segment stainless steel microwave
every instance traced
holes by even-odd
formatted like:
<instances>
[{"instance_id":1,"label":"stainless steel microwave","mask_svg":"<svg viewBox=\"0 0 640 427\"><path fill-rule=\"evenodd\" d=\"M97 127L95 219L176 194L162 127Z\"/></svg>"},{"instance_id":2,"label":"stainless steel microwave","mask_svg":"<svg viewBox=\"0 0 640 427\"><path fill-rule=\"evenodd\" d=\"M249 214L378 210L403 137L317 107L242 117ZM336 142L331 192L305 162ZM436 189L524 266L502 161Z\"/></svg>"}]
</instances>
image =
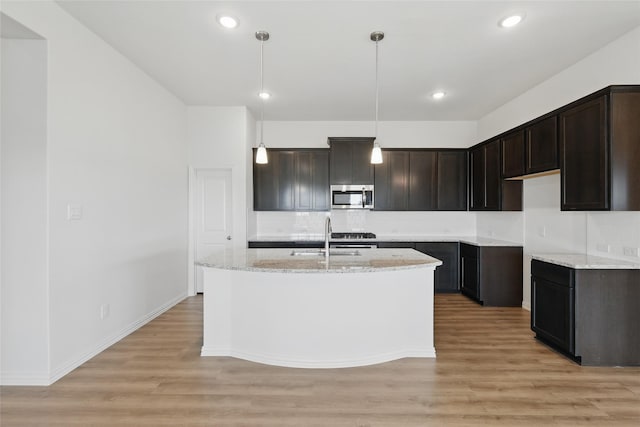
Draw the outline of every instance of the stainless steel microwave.
<instances>
[{"instance_id":1,"label":"stainless steel microwave","mask_svg":"<svg viewBox=\"0 0 640 427\"><path fill-rule=\"evenodd\" d=\"M331 185L331 209L374 209L374 185Z\"/></svg>"}]
</instances>

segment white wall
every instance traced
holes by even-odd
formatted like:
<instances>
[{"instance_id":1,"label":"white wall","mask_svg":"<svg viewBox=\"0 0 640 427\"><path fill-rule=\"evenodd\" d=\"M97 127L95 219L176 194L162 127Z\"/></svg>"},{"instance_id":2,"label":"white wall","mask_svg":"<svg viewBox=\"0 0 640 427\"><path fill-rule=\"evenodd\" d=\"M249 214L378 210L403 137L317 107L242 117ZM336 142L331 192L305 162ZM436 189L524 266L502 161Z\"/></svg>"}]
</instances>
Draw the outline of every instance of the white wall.
<instances>
[{"instance_id":1,"label":"white wall","mask_svg":"<svg viewBox=\"0 0 640 427\"><path fill-rule=\"evenodd\" d=\"M474 144L476 137L476 122L468 121L444 121L440 122L426 121L385 121L379 123L378 141L382 147L411 148L421 147L426 148L466 148ZM267 147L280 148L328 148L327 137L374 137L374 121L266 121L264 129L264 142Z\"/></svg>"},{"instance_id":2,"label":"white wall","mask_svg":"<svg viewBox=\"0 0 640 427\"><path fill-rule=\"evenodd\" d=\"M373 212L361 211L339 212L331 212L333 229L337 231L368 231L383 235L410 235L418 233L424 235L444 235L453 233L460 235L475 235L475 212ZM467 121L455 122L436 122L394 121L392 122L380 122L378 140L383 148L466 148L473 144L476 137L476 123ZM264 129L264 140L267 147L280 148L328 148L327 137L343 137L374 136L374 122L354 121L334 122L266 121ZM256 222L255 232L249 234L250 239L260 236L289 236L304 233L323 234L325 213L255 212Z\"/></svg>"},{"instance_id":3,"label":"white wall","mask_svg":"<svg viewBox=\"0 0 640 427\"><path fill-rule=\"evenodd\" d=\"M509 213L478 213L477 221L478 235L486 236L500 224L509 229L517 229L517 222L524 221L523 306L528 307L530 303L530 257L531 253L570 252L584 253L638 261L638 258L625 257L622 249L626 246L640 248L640 212L619 212L615 213L587 212L560 212L560 183L559 175L524 180L524 204L523 219L515 218ZM611 84L640 84L640 31L639 27L592 54L482 118L478 123L478 141L484 140ZM609 253L597 251L597 244L609 245L611 249Z\"/></svg>"},{"instance_id":4,"label":"white wall","mask_svg":"<svg viewBox=\"0 0 640 427\"><path fill-rule=\"evenodd\" d=\"M251 164L251 143L255 135L250 129L255 129L255 122L246 107L221 107L189 106L187 110L187 128L188 158L189 166L195 169L202 168L232 169L233 217L233 239L234 245L246 247L248 221L247 212L251 209L250 196L253 188L249 185L251 173L248 169Z\"/></svg>"},{"instance_id":5,"label":"white wall","mask_svg":"<svg viewBox=\"0 0 640 427\"><path fill-rule=\"evenodd\" d=\"M1 261L2 286L0 290L1 315L0 370L3 375L3 383L19 380L30 383L41 383L49 381L49 308L47 262L47 196L46 131L47 61L46 42L42 40L3 39L1 47L2 56L1 67L1 114L2 130L1 140L1 216L2 220Z\"/></svg>"},{"instance_id":6,"label":"white wall","mask_svg":"<svg viewBox=\"0 0 640 427\"><path fill-rule=\"evenodd\" d=\"M48 46L48 64L47 141L49 225L50 364L49 378L54 381L184 297L187 289L187 187L186 108L182 103L107 44L68 15L53 2L2 2L3 12L45 38ZM67 221L67 204L82 205L83 219L75 221ZM109 305L109 314L103 321L100 315L102 305ZM3 282L3 288L15 286Z\"/></svg>"}]
</instances>

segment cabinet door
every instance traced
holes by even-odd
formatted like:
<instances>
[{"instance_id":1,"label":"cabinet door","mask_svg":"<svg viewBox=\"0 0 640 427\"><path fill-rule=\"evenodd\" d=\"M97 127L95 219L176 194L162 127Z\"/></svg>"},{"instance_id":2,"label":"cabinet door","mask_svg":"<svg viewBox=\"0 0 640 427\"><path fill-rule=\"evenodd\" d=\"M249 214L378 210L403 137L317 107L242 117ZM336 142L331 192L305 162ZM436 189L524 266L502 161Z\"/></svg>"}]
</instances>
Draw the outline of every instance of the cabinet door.
<instances>
[{"instance_id":1,"label":"cabinet door","mask_svg":"<svg viewBox=\"0 0 640 427\"><path fill-rule=\"evenodd\" d=\"M465 151L437 152L437 210L444 211L467 211L467 155Z\"/></svg>"},{"instance_id":2,"label":"cabinet door","mask_svg":"<svg viewBox=\"0 0 640 427\"><path fill-rule=\"evenodd\" d=\"M254 180L254 210L261 211L294 210L294 198L295 170L294 151L269 150L269 163L265 164L253 164Z\"/></svg>"},{"instance_id":3,"label":"cabinet door","mask_svg":"<svg viewBox=\"0 0 640 427\"><path fill-rule=\"evenodd\" d=\"M537 334L568 352L573 354L575 350L574 329L574 309L573 305L574 297L574 288L569 286L556 283L543 278L531 275L531 296L532 300L531 323L532 330Z\"/></svg>"},{"instance_id":4,"label":"cabinet door","mask_svg":"<svg viewBox=\"0 0 640 427\"><path fill-rule=\"evenodd\" d=\"M353 185L372 185L374 182L374 169L371 163L371 152L373 145L373 138L334 138L329 138L330 148L330 184Z\"/></svg>"},{"instance_id":5,"label":"cabinet door","mask_svg":"<svg viewBox=\"0 0 640 427\"><path fill-rule=\"evenodd\" d=\"M561 168L561 210L601 210L609 208L609 187L608 183L609 175L609 155L606 137L606 95L579 105L560 114L560 146Z\"/></svg>"},{"instance_id":6,"label":"cabinet door","mask_svg":"<svg viewBox=\"0 0 640 427\"><path fill-rule=\"evenodd\" d=\"M417 211L436 210L437 206L437 163L438 153L434 151L412 151L409 153L408 200L408 209Z\"/></svg>"},{"instance_id":7,"label":"cabinet door","mask_svg":"<svg viewBox=\"0 0 640 427\"><path fill-rule=\"evenodd\" d=\"M459 292L459 258L458 243L454 242L419 242L415 244L415 249L419 251L442 261L442 265L436 268L434 275L434 284L435 292Z\"/></svg>"},{"instance_id":8,"label":"cabinet door","mask_svg":"<svg viewBox=\"0 0 640 427\"><path fill-rule=\"evenodd\" d=\"M352 152L352 144L345 142L338 142L334 143L331 143L330 152L330 184L337 184L348 185L352 183L352 161L353 157Z\"/></svg>"},{"instance_id":9,"label":"cabinet door","mask_svg":"<svg viewBox=\"0 0 640 427\"><path fill-rule=\"evenodd\" d=\"M295 171L295 151L280 151L277 156L278 158L277 169L275 172L277 179L277 210L295 210L295 182L296 178Z\"/></svg>"},{"instance_id":10,"label":"cabinet door","mask_svg":"<svg viewBox=\"0 0 640 427\"><path fill-rule=\"evenodd\" d=\"M501 181L500 170L500 147L499 140L496 140L484 146L485 152L485 199L484 208L488 210L500 210Z\"/></svg>"},{"instance_id":11,"label":"cabinet door","mask_svg":"<svg viewBox=\"0 0 640 427\"><path fill-rule=\"evenodd\" d=\"M371 155L373 144L368 142L360 142L356 143L352 143L352 181L348 184L363 185L370 185L374 183L374 165L371 164Z\"/></svg>"},{"instance_id":12,"label":"cabinet door","mask_svg":"<svg viewBox=\"0 0 640 427\"><path fill-rule=\"evenodd\" d=\"M470 210L483 210L485 207L485 182L484 178L485 174L485 156L484 147L480 147L470 150L470 177L471 181L470 202Z\"/></svg>"},{"instance_id":13,"label":"cabinet door","mask_svg":"<svg viewBox=\"0 0 640 427\"><path fill-rule=\"evenodd\" d=\"M297 151L295 154L295 209L301 211L324 211L329 209L328 150L311 150L307 151Z\"/></svg>"},{"instance_id":14,"label":"cabinet door","mask_svg":"<svg viewBox=\"0 0 640 427\"><path fill-rule=\"evenodd\" d=\"M254 195L253 207L255 211L264 211L277 210L278 202L278 182L276 172L277 168L273 166L278 163L278 155L274 152L269 152L269 163L265 164L255 164L255 158L256 150L254 150L253 173L253 197Z\"/></svg>"},{"instance_id":15,"label":"cabinet door","mask_svg":"<svg viewBox=\"0 0 640 427\"><path fill-rule=\"evenodd\" d=\"M329 150L321 150L314 152L312 160L312 173L313 179L312 183L313 193L313 210L318 211L326 211L330 210L330 195L329 172Z\"/></svg>"},{"instance_id":16,"label":"cabinet door","mask_svg":"<svg viewBox=\"0 0 640 427\"><path fill-rule=\"evenodd\" d=\"M557 116L552 116L526 128L525 133L525 157L526 161L525 172L527 174L537 173L552 170L558 168L558 146L557 135L558 131L557 120Z\"/></svg>"},{"instance_id":17,"label":"cabinet door","mask_svg":"<svg viewBox=\"0 0 640 427\"><path fill-rule=\"evenodd\" d=\"M375 195L374 206L375 210L408 210L408 199L409 153L406 151L383 151L383 163L375 165Z\"/></svg>"},{"instance_id":18,"label":"cabinet door","mask_svg":"<svg viewBox=\"0 0 640 427\"><path fill-rule=\"evenodd\" d=\"M502 157L502 177L509 178L524 175L525 169L525 163L524 159L525 155L525 140L523 131L519 131L508 135L501 139Z\"/></svg>"},{"instance_id":19,"label":"cabinet door","mask_svg":"<svg viewBox=\"0 0 640 427\"><path fill-rule=\"evenodd\" d=\"M480 301L480 288L479 259L477 250L478 249L470 245L461 244L460 247L461 256L460 260L461 274L461 291L466 295L476 300Z\"/></svg>"}]
</instances>

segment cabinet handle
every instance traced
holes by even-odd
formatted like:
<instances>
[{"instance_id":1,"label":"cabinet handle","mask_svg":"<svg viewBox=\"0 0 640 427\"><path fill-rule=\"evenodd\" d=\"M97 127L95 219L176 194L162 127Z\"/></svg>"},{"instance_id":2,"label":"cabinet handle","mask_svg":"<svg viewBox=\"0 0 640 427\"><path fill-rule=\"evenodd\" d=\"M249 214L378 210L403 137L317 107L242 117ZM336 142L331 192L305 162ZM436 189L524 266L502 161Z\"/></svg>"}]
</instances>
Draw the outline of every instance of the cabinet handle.
<instances>
[{"instance_id":1,"label":"cabinet handle","mask_svg":"<svg viewBox=\"0 0 640 427\"><path fill-rule=\"evenodd\" d=\"M461 288L462 288L466 287L464 285L465 267L464 260L464 256L462 256L461 259Z\"/></svg>"},{"instance_id":2,"label":"cabinet handle","mask_svg":"<svg viewBox=\"0 0 640 427\"><path fill-rule=\"evenodd\" d=\"M229 234L226 238L226 240L230 240L229 241L232 239L230 235Z\"/></svg>"}]
</instances>

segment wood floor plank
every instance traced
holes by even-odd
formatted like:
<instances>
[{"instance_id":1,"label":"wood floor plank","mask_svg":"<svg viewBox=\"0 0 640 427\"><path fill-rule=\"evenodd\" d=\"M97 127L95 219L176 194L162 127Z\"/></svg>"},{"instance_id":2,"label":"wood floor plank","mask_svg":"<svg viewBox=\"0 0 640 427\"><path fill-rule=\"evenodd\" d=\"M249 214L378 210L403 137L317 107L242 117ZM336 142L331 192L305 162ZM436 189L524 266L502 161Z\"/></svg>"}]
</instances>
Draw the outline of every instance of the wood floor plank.
<instances>
[{"instance_id":1,"label":"wood floor plank","mask_svg":"<svg viewBox=\"0 0 640 427\"><path fill-rule=\"evenodd\" d=\"M581 367L535 340L530 328L529 312L519 308L483 308L460 294L446 294L435 297L435 340L437 359L409 358L373 366L341 369L298 369L275 367L224 357L199 357L202 340L202 297L189 298L86 363L50 387L0 387L0 425L5 426L161 426L165 425L222 426L430 426L640 426L640 368L605 368Z\"/></svg>"}]
</instances>

